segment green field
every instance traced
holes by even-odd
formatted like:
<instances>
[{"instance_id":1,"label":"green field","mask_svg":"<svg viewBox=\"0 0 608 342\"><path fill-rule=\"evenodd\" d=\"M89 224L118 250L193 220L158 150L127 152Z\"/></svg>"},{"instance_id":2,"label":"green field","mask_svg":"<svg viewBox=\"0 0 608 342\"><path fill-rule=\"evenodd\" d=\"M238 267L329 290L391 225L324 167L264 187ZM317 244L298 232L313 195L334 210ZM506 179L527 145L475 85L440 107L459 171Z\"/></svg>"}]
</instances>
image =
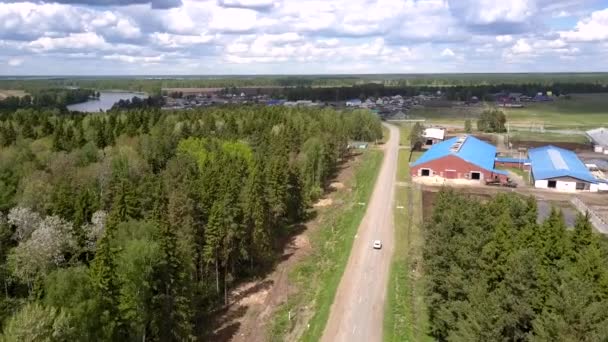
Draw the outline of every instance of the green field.
<instances>
[{"instance_id":1,"label":"green field","mask_svg":"<svg viewBox=\"0 0 608 342\"><path fill-rule=\"evenodd\" d=\"M542 126L546 129L571 129L584 130L608 124L608 94L573 94L570 99L561 98L551 102L533 103L525 103L525 108L502 108L512 126L528 129L534 129ZM488 103L476 106L432 107L414 108L411 112L414 118L425 118L432 124L464 125L464 121L468 118L475 118L486 108L492 104Z\"/></svg>"},{"instance_id":2,"label":"green field","mask_svg":"<svg viewBox=\"0 0 608 342\"><path fill-rule=\"evenodd\" d=\"M590 143L588 139L585 135L581 134L565 134L546 132L547 133L533 132L519 131L515 131L510 134L510 138L512 142L527 141L539 141L549 143L554 142L577 143L582 144Z\"/></svg>"},{"instance_id":3,"label":"green field","mask_svg":"<svg viewBox=\"0 0 608 342\"><path fill-rule=\"evenodd\" d=\"M367 207L359 203L367 203L371 195L383 157L383 152L378 150L368 150L364 154L362 159L354 166L356 170L353 182L347 186L353 188L352 192L343 192L334 199L334 203L340 203L326 209L318 215L322 218L321 227L309 236L314 251L289 274L290 283L296 287L296 293L290 296L288 301L279 308L272 318L272 326L270 334L270 341L298 340L305 341L319 341L329 316L330 308L349 257L354 238Z\"/></svg>"},{"instance_id":4,"label":"green field","mask_svg":"<svg viewBox=\"0 0 608 342\"><path fill-rule=\"evenodd\" d=\"M422 227L422 197L420 189L414 186L396 188L394 226L395 224L395 253L392 259L384 321L384 340L393 342L412 341L433 341L427 334L428 329L428 320L424 298L424 285L422 275L422 248L423 244ZM406 170L402 172L409 180L409 167L407 161L409 157L409 151L400 151L399 160L399 170ZM415 152L411 160L416 160L421 153Z\"/></svg>"}]
</instances>

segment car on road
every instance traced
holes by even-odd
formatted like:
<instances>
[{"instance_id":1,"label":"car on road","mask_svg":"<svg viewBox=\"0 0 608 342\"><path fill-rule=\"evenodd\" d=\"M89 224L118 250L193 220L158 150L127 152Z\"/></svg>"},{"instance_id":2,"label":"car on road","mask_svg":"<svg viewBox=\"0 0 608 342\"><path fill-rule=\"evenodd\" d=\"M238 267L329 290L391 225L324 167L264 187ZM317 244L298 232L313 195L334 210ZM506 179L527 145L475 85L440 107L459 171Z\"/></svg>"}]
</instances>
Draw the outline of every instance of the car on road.
<instances>
[{"instance_id":1,"label":"car on road","mask_svg":"<svg viewBox=\"0 0 608 342\"><path fill-rule=\"evenodd\" d=\"M376 249L381 249L382 247L382 242L379 240L374 240L373 243L373 248Z\"/></svg>"}]
</instances>

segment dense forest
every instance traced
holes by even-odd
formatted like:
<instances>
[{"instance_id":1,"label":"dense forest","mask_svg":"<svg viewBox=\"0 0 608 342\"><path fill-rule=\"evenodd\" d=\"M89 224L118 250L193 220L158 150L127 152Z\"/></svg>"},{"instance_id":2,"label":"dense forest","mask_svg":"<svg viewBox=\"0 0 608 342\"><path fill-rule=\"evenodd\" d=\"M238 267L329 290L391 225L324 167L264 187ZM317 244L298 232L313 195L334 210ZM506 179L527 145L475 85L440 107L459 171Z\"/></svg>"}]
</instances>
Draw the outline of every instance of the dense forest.
<instances>
[{"instance_id":1,"label":"dense forest","mask_svg":"<svg viewBox=\"0 0 608 342\"><path fill-rule=\"evenodd\" d=\"M99 97L99 93L91 89L78 89L56 88L50 88L52 89L36 90L27 95L20 97L13 96L0 100L0 112L8 112L23 108L33 108L37 109L50 108L55 108L66 112L67 105L85 102L91 98Z\"/></svg>"},{"instance_id":2,"label":"dense forest","mask_svg":"<svg viewBox=\"0 0 608 342\"><path fill-rule=\"evenodd\" d=\"M427 279L427 301L430 318L430 335L440 341L604 341L608 338L608 250L605 239L594 233L588 219L583 216L578 216L574 229L567 229L560 212L554 209L545 221L537 224L537 206L534 198L524 198L513 194L499 195L485 203L456 193L450 189L438 193L433 214L427 221L425 232L424 267Z\"/></svg>"},{"instance_id":3,"label":"dense forest","mask_svg":"<svg viewBox=\"0 0 608 342\"><path fill-rule=\"evenodd\" d=\"M291 233L294 224L306 218L310 205L323 191L345 153L348 139L373 140L382 136L380 121L376 116L364 111L338 112L332 110L274 107L242 106L171 112L149 109L112 111L106 114L58 114L52 110L22 109L0 113L0 280L2 292L0 296L0 339L8 341L177 341L193 340L205 336L209 314L223 305L229 288L242 279L260 274L274 264L281 239Z\"/></svg>"},{"instance_id":4,"label":"dense forest","mask_svg":"<svg viewBox=\"0 0 608 342\"><path fill-rule=\"evenodd\" d=\"M243 75L227 76L180 76L148 77L59 77L45 79L35 78L0 78L0 89L18 89L30 92L52 88L74 87L100 89L117 89L146 92L151 95L160 94L162 88L209 88L244 87L253 88L280 87L321 88L313 92L304 92L312 99L327 101L344 100L361 96L361 92L344 92L340 90L326 92L322 88L331 88L374 85L386 87L386 93L369 93L365 96L391 95L391 90L398 90L401 94L408 89L427 88L427 92L456 87L462 87L455 98L467 99L467 90L471 90L472 95L482 99L484 94L483 87L493 87L492 94L505 89L515 92L528 93L536 91L545 91L552 87L555 92L575 93L590 92L606 92L605 88L608 83L608 73L494 73L490 74L476 73L473 74L410 74L346 75L267 75L247 76ZM304 91L299 90L295 92L288 92L286 96L299 94Z\"/></svg>"}]
</instances>

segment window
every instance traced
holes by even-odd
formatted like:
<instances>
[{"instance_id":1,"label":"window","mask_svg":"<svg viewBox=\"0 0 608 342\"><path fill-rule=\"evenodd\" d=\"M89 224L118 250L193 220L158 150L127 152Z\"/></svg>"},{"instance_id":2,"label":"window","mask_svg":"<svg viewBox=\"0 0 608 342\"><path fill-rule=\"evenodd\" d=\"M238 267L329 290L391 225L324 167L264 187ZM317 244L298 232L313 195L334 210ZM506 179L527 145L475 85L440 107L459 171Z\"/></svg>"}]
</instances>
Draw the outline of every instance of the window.
<instances>
[{"instance_id":1,"label":"window","mask_svg":"<svg viewBox=\"0 0 608 342\"><path fill-rule=\"evenodd\" d=\"M476 180L480 180L481 178L481 173L479 172L471 172L471 179Z\"/></svg>"},{"instance_id":2,"label":"window","mask_svg":"<svg viewBox=\"0 0 608 342\"><path fill-rule=\"evenodd\" d=\"M427 140L426 141L426 145L433 145L433 140L429 139Z\"/></svg>"},{"instance_id":3,"label":"window","mask_svg":"<svg viewBox=\"0 0 608 342\"><path fill-rule=\"evenodd\" d=\"M549 180L548 183L548 188L556 188L557 182L558 181L553 180Z\"/></svg>"},{"instance_id":4,"label":"window","mask_svg":"<svg viewBox=\"0 0 608 342\"><path fill-rule=\"evenodd\" d=\"M577 182L576 185L576 190L585 190L586 188L586 184L584 183Z\"/></svg>"},{"instance_id":5,"label":"window","mask_svg":"<svg viewBox=\"0 0 608 342\"><path fill-rule=\"evenodd\" d=\"M421 176L430 176L430 170L428 169L421 169Z\"/></svg>"}]
</instances>

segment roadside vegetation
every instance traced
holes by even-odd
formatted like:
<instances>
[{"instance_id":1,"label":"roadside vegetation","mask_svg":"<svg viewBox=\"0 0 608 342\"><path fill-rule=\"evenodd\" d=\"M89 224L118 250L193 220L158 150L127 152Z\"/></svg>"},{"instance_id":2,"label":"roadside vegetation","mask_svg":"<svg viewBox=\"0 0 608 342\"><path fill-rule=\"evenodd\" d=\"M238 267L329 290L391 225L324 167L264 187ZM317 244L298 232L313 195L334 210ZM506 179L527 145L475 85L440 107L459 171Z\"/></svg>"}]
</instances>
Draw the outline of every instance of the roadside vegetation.
<instances>
[{"instance_id":1,"label":"roadside vegetation","mask_svg":"<svg viewBox=\"0 0 608 342\"><path fill-rule=\"evenodd\" d=\"M395 250L391 266L384 320L384 341L429 341L433 340L427 335L428 329L428 317L424 300L424 290L422 260L423 237L422 226L422 193L418 187L411 183L403 185L398 185L396 189L394 225L395 229ZM409 151L401 150L399 157L400 173L398 181L410 181L408 158L410 160ZM415 161L422 152L414 152L411 160Z\"/></svg>"},{"instance_id":2,"label":"roadside vegetation","mask_svg":"<svg viewBox=\"0 0 608 342\"><path fill-rule=\"evenodd\" d=\"M21 109L0 108L0 283L4 292L0 299L0 340L13 341L116 341L143 340L162 341L204 338L211 315L226 304L229 290L243 280L263 274L273 267L292 228L307 219L309 205L317 200L336 173L349 139L371 141L381 138L380 119L365 111L339 113L333 110L252 106L218 107L185 111L133 110L112 111L105 114L59 114L56 109L32 107L29 101ZM382 153L370 150L353 190L353 201L367 201ZM364 208L348 201L348 212L338 214L330 226L341 232L357 226ZM336 246L350 252L350 239L336 233Z\"/></svg>"},{"instance_id":3,"label":"roadside vegetation","mask_svg":"<svg viewBox=\"0 0 608 342\"><path fill-rule=\"evenodd\" d=\"M602 341L608 336L608 266L608 252L605 239L595 234L587 218L579 215L573 230L568 230L559 211L553 209L545 222L537 223L537 201L533 198L526 198L513 194L500 194L485 202L459 194L446 188L438 194L433 213L427 220L424 230L423 266L426 286L426 300L430 322L430 334L435 340L480 341L514 340L523 341Z\"/></svg>"},{"instance_id":4,"label":"roadside vegetation","mask_svg":"<svg viewBox=\"0 0 608 342\"><path fill-rule=\"evenodd\" d=\"M289 276L290 283L295 287L295 293L289 297L288 301L278 309L273 318L270 340L275 341L319 341L324 330L337 289L348 260L354 239L361 221L364 215L382 162L383 152L379 150L369 150L364 152L360 160L354 165L355 175L351 184L344 184L353 191L341 193L333 202L339 204L319 212L321 225L310 237L312 248L312 254L296 266Z\"/></svg>"}]
</instances>

